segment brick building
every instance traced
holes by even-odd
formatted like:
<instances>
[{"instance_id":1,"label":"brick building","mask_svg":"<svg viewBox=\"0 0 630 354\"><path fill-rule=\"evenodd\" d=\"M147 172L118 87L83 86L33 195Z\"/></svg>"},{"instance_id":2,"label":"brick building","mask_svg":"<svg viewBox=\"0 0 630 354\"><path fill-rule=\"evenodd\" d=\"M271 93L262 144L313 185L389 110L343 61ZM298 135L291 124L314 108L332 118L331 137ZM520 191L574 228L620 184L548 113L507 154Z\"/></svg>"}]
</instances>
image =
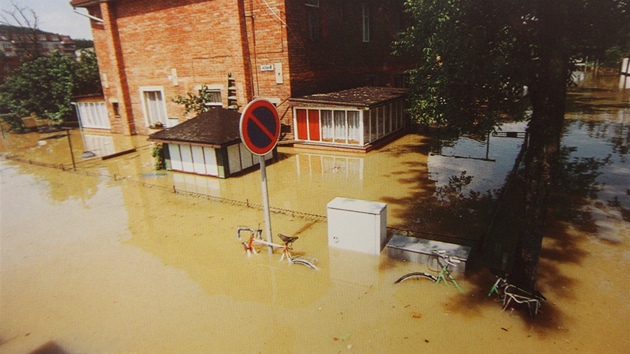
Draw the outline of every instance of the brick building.
<instances>
[{"instance_id":1,"label":"brick building","mask_svg":"<svg viewBox=\"0 0 630 354\"><path fill-rule=\"evenodd\" d=\"M35 58L44 55L48 55L55 51L57 51L72 58L76 58L75 49L76 51L75 42L70 36L56 34L28 28L6 25L0 25L0 50L3 57Z\"/></svg>"},{"instance_id":2,"label":"brick building","mask_svg":"<svg viewBox=\"0 0 630 354\"><path fill-rule=\"evenodd\" d=\"M112 132L128 135L152 133L151 127L158 121L169 127L185 120L182 107L172 102L173 97L197 90L204 84L215 92L216 105L239 110L254 98L265 98L276 104L283 124L293 126L295 121L289 98L366 86L382 86L401 87L403 83L403 72L407 67L401 59L391 55L391 43L404 25L403 0L72 0L72 6L86 8L93 19L91 25Z\"/></svg>"}]
</instances>

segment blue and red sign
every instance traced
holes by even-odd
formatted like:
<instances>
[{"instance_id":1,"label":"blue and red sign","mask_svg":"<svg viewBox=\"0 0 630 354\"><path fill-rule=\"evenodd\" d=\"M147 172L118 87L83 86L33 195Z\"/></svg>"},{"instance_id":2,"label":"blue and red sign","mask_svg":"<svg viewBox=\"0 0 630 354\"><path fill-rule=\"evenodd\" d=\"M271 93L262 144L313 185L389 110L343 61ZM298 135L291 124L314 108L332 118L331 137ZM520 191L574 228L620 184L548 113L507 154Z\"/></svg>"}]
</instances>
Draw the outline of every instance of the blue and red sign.
<instances>
[{"instance_id":1,"label":"blue and red sign","mask_svg":"<svg viewBox=\"0 0 630 354\"><path fill-rule=\"evenodd\" d=\"M241 138L246 147L254 154L260 156L265 155L273 150L279 140L280 132L280 123L278 114L275 106L269 101L262 99L255 99L246 106L241 116L239 127Z\"/></svg>"}]
</instances>

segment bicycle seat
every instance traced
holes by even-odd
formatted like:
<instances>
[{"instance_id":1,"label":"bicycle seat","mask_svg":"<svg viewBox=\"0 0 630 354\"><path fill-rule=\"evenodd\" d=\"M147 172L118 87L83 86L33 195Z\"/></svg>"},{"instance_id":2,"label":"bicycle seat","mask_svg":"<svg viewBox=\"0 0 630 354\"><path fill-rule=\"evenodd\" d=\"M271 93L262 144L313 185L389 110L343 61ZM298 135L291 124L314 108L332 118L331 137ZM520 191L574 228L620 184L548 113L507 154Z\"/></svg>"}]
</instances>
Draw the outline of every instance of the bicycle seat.
<instances>
[{"instance_id":1,"label":"bicycle seat","mask_svg":"<svg viewBox=\"0 0 630 354\"><path fill-rule=\"evenodd\" d=\"M278 236L284 243L288 245L289 244L293 242L299 238L300 237L294 237L281 234L278 234Z\"/></svg>"}]
</instances>

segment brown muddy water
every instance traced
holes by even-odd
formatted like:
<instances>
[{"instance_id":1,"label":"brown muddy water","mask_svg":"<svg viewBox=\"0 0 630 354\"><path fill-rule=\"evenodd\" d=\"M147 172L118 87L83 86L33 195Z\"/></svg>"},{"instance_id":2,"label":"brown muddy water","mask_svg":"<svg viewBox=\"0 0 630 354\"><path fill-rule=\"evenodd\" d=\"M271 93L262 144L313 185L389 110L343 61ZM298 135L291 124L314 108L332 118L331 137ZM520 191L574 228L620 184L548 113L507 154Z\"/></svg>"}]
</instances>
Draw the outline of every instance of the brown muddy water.
<instances>
[{"instance_id":1,"label":"brown muddy water","mask_svg":"<svg viewBox=\"0 0 630 354\"><path fill-rule=\"evenodd\" d=\"M426 270L426 266L388 258L384 250L379 257L328 248L325 204L337 196L387 202L390 233L408 229L420 235L439 235L475 245L487 226L486 217L522 142L493 136L489 142L469 139L446 141L420 134L409 134L386 147L365 155L316 152L281 147L280 160L268 166L270 205L281 212L271 214L273 231L301 237L294 245L295 253L318 258L319 271L279 262L279 252L247 257L235 236L237 226L264 226L263 212L254 206L261 203L259 171L224 180L154 170L149 146L142 137L116 137L71 133L77 171L72 172L67 137L58 133L13 135L2 138L0 168L0 353L392 353L430 352L551 353L630 353L629 321L630 269L630 167L628 149L630 118L628 95L611 90L592 89L574 93L567 118L568 170L592 177L571 179L573 197L554 206L540 264L538 288L548 299L535 321L518 308L502 311L499 303L486 296L495 278L479 262L464 276L456 276L465 291L417 280L394 285L396 278L410 271ZM134 147L138 150L112 159L80 159L85 149L102 156ZM479 210L471 211L471 192L489 196L475 198ZM462 184L454 183L464 170L469 178ZM31 165L27 161L47 163L58 168Z\"/></svg>"}]
</instances>

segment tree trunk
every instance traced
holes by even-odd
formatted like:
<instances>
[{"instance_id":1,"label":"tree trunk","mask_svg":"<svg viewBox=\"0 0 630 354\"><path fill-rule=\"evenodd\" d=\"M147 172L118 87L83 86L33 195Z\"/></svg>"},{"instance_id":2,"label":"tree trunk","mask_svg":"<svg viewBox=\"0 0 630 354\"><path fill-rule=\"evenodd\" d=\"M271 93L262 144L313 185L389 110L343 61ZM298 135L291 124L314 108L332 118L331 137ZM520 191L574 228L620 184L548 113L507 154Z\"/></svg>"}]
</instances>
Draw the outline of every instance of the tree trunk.
<instances>
[{"instance_id":1,"label":"tree trunk","mask_svg":"<svg viewBox=\"0 0 630 354\"><path fill-rule=\"evenodd\" d=\"M539 44L540 42L539 72L530 89L532 104L532 116L528 127L529 143L525 158L525 167L523 175L524 199L522 213L523 219L518 231L518 238L514 263L510 280L514 284L526 290L534 290L548 207L548 201L552 183L553 172L558 164L561 137L564 118L567 89L567 81L569 77L569 51L562 33L558 33L558 28L567 28L557 25L557 21L566 18L566 8L551 1L543 6L556 7L540 13L556 14L540 20Z\"/></svg>"}]
</instances>

